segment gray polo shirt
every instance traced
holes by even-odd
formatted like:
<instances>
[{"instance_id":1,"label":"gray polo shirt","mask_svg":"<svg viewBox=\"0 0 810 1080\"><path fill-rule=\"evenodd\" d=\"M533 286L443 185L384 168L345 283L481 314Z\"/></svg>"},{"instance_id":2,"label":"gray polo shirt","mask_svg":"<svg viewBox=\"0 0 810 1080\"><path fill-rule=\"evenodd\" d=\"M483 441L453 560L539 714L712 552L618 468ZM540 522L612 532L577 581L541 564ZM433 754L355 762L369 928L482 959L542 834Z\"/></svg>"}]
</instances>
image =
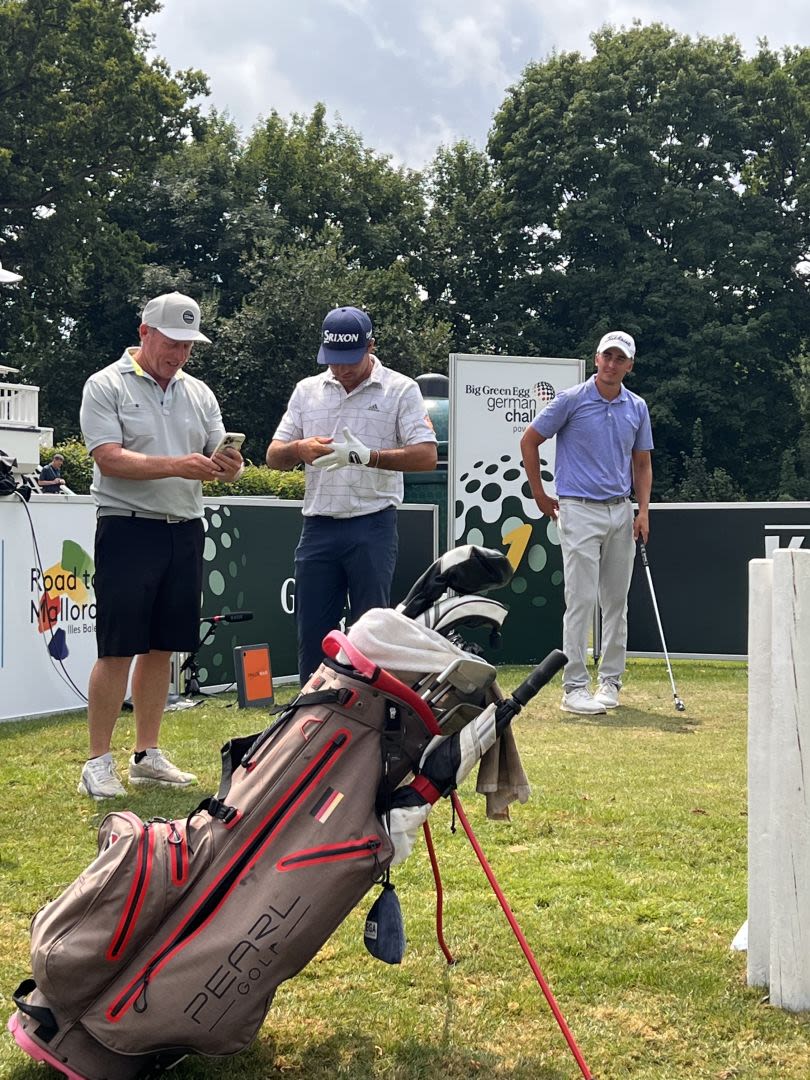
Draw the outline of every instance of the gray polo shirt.
<instances>
[{"instance_id":1,"label":"gray polo shirt","mask_svg":"<svg viewBox=\"0 0 810 1080\"><path fill-rule=\"evenodd\" d=\"M224 432L219 406L212 391L202 382L180 369L164 391L154 379L142 369L133 356L137 348L126 349L119 361L92 375L84 386L80 417L81 429L88 451L108 443L120 445L127 450L151 456L182 456L192 453L212 453ZM136 480L105 476L95 464L91 491L99 508L145 511L185 518L203 517L202 486L200 481L172 477L153 480Z\"/></svg>"}]
</instances>

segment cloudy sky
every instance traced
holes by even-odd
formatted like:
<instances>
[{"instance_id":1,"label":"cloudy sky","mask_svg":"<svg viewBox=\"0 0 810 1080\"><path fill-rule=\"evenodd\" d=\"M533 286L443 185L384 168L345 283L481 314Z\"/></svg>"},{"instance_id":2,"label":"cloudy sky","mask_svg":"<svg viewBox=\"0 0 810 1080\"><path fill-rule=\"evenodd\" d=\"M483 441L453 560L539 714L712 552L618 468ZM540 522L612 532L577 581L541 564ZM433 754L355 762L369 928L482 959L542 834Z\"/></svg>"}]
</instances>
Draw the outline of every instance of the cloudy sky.
<instances>
[{"instance_id":1,"label":"cloudy sky","mask_svg":"<svg viewBox=\"0 0 810 1080\"><path fill-rule=\"evenodd\" d=\"M770 4L748 4L736 0L512 0L164 0L164 9L145 24L155 36L155 50L175 69L197 67L208 73L212 93L209 102L232 118L245 134L273 109L285 117L294 112L309 114L317 101L325 102L332 123L337 117L360 134L365 145L417 169L431 159L437 147L465 138L481 147L507 88L518 80L526 64L557 51L590 52L589 34L606 23L617 27L659 21L689 35L735 35L749 54L763 36L772 47L810 43L810 0L778 0Z\"/></svg>"}]
</instances>

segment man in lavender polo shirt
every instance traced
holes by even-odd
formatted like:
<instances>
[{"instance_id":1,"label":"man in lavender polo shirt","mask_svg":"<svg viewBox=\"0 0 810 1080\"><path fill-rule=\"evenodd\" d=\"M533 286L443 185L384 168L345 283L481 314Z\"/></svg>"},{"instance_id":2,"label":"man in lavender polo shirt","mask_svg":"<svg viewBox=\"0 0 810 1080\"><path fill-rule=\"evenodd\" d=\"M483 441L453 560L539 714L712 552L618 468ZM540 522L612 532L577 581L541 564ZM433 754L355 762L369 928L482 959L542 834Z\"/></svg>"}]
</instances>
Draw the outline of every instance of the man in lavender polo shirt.
<instances>
[{"instance_id":1,"label":"man in lavender polo shirt","mask_svg":"<svg viewBox=\"0 0 810 1080\"><path fill-rule=\"evenodd\" d=\"M595 355L596 373L585 382L560 393L535 419L521 439L521 452L533 496L541 511L557 522L563 558L566 609L563 624L563 650L570 659L564 670L561 710L581 714L598 714L617 706L626 662L627 602L637 538L647 541L649 529L649 503L652 481L651 453L653 445L647 402L624 387L623 380L633 367L636 343L625 331L612 331L601 338ZM590 694L587 664L587 643L597 598L602 616L602 655L596 694ZM539 446L556 435L556 499L545 492L541 477ZM634 519L631 488L639 505Z\"/></svg>"}]
</instances>

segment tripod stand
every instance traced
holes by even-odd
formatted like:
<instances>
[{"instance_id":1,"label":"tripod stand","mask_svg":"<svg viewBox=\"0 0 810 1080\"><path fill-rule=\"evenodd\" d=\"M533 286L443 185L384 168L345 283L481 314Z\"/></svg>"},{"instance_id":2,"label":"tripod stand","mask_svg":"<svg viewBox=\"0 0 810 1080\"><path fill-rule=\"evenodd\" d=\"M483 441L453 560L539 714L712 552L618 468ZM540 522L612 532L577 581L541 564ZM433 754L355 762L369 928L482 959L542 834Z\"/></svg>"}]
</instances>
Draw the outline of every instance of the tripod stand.
<instances>
[{"instance_id":1,"label":"tripod stand","mask_svg":"<svg viewBox=\"0 0 810 1080\"><path fill-rule=\"evenodd\" d=\"M184 685L184 692L187 699L200 695L201 690L199 678L200 672L199 664L197 660L197 653L213 636L218 624L211 621L207 631L201 638L194 652L188 653L180 668L179 677L185 676ZM201 620L202 624L208 620Z\"/></svg>"},{"instance_id":2,"label":"tripod stand","mask_svg":"<svg viewBox=\"0 0 810 1080\"><path fill-rule=\"evenodd\" d=\"M200 667L198 661L198 653L213 637L218 626L223 623L250 621L254 613L246 611L237 611L200 619L200 626L207 624L207 629L202 635L194 651L187 654L180 667L178 674L178 684L184 677L183 698L178 694L170 695L167 707L173 709L189 708L200 704L204 696L201 692L200 677Z\"/></svg>"}]
</instances>

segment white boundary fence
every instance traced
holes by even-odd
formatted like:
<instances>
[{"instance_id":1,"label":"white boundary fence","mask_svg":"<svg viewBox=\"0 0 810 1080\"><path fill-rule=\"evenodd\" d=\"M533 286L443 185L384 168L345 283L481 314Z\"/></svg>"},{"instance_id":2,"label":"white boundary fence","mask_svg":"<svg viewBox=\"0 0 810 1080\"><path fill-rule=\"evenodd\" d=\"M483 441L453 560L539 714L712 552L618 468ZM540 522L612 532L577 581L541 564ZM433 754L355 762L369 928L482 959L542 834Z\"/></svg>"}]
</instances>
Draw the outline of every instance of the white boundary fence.
<instances>
[{"instance_id":1,"label":"white boundary fence","mask_svg":"<svg viewBox=\"0 0 810 1080\"><path fill-rule=\"evenodd\" d=\"M792 1011L810 1010L810 549L779 549L769 558L749 562L749 603L748 858L748 985L769 987L770 1004Z\"/></svg>"}]
</instances>

